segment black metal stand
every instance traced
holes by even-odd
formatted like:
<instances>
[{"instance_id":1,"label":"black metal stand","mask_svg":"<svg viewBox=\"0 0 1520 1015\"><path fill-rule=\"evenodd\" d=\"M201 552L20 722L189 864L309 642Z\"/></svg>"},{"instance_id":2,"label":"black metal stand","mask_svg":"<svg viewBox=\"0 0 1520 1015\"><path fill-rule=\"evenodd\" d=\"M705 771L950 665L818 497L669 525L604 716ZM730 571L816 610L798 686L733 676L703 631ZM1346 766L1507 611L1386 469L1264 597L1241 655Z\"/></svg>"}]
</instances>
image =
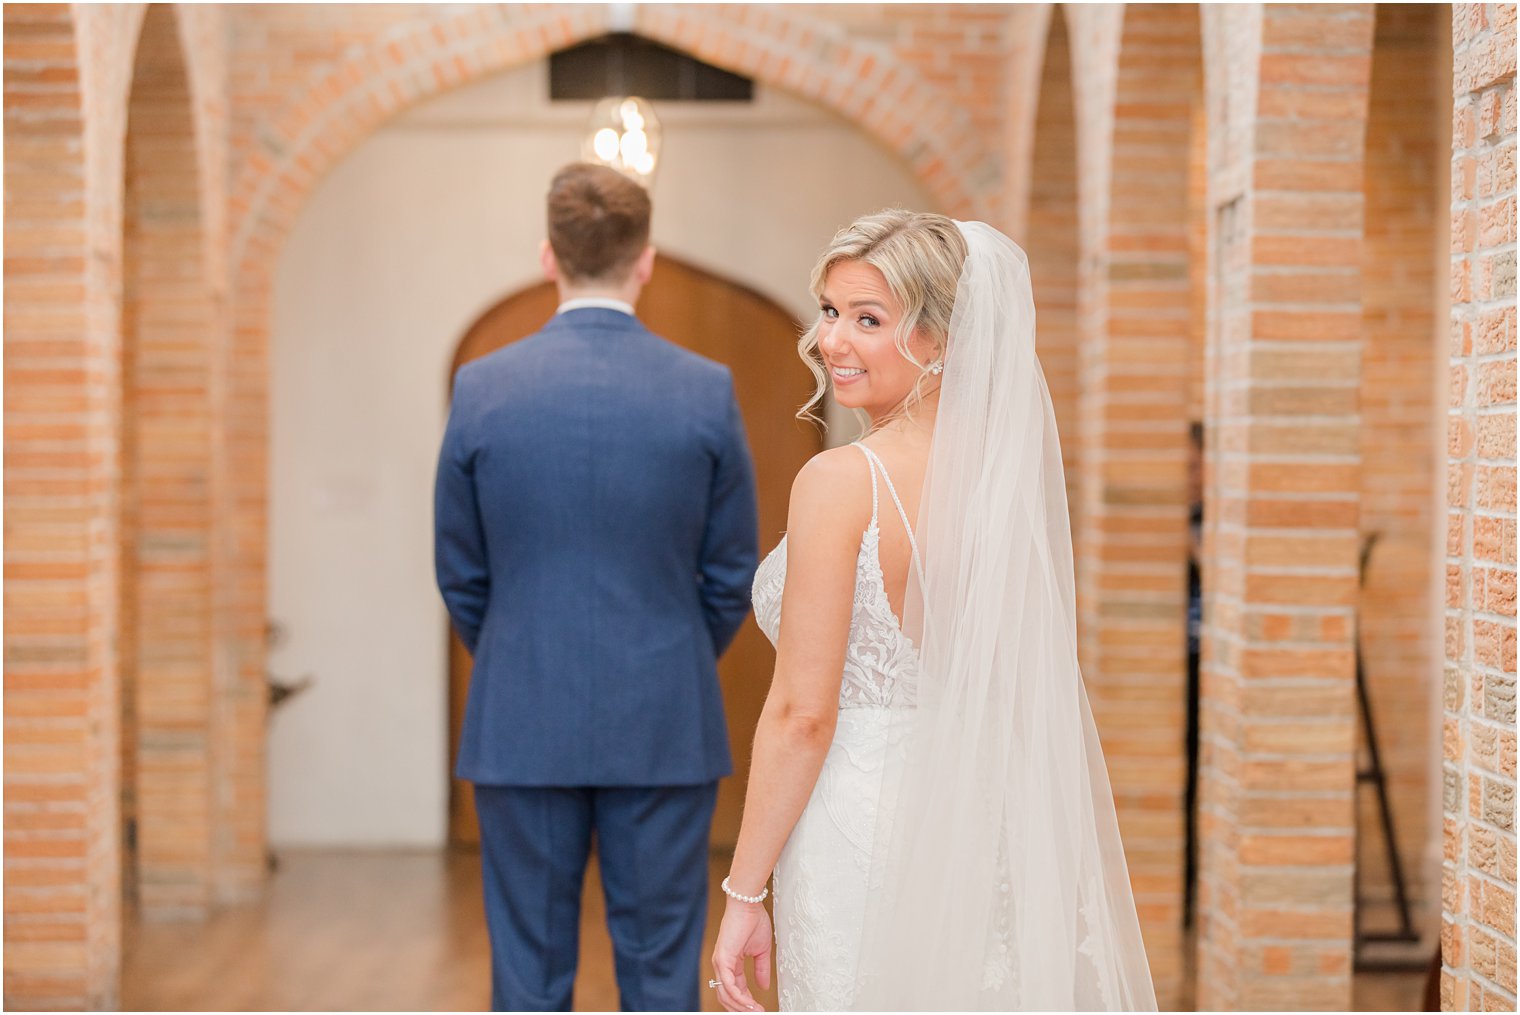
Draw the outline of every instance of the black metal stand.
<instances>
[{"instance_id":1,"label":"black metal stand","mask_svg":"<svg viewBox=\"0 0 1520 1015\"><path fill-rule=\"evenodd\" d=\"M1360 954L1363 945L1370 942L1418 942L1421 936L1414 928L1401 855L1395 833L1394 822L1365 673L1358 617L1356 643L1356 685L1361 723L1367 747L1368 763L1366 767L1358 766L1356 799L1358 834L1360 839L1360 786L1370 782L1376 794L1381 828L1398 908L1400 929L1392 932L1369 932L1362 929L1362 899L1360 889L1360 864L1354 862L1354 897L1353 926L1358 968L1405 968L1407 963L1368 963ZM1362 549L1360 561L1360 585L1365 586L1367 564L1379 534L1371 533Z\"/></svg>"}]
</instances>

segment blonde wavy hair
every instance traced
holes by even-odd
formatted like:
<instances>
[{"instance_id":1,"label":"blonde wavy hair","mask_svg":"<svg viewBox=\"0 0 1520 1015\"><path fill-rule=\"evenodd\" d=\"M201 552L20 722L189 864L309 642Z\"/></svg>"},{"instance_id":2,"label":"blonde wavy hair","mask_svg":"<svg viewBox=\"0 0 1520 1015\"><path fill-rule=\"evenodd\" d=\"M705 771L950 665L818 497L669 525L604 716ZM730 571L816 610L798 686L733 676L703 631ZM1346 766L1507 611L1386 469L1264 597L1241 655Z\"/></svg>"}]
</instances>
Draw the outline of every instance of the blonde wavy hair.
<instances>
[{"instance_id":1,"label":"blonde wavy hair","mask_svg":"<svg viewBox=\"0 0 1520 1015\"><path fill-rule=\"evenodd\" d=\"M810 292L821 302L829 270L841 262L856 261L875 266L882 274L891 293L903 310L893 338L900 355L919 368L919 378L899 412L908 415L921 400L929 366L916 360L907 344L916 330L933 344L935 360L944 356L959 278L967 253L966 241L952 219L942 215L890 209L861 217L837 232L812 270ZM799 338L798 353L816 380L816 391L797 413L797 417L825 425L813 411L827 392L828 381L819 347L820 314Z\"/></svg>"}]
</instances>

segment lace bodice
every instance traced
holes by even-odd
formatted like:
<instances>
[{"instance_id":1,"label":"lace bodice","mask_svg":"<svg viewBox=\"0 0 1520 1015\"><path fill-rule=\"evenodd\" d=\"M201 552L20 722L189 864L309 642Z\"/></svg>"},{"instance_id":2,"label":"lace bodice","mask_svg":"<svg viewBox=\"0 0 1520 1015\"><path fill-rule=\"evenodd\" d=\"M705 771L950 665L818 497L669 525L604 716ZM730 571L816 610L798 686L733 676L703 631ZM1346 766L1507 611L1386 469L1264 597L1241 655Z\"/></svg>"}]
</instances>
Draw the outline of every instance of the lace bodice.
<instances>
[{"instance_id":1,"label":"lace bodice","mask_svg":"<svg viewBox=\"0 0 1520 1015\"><path fill-rule=\"evenodd\" d=\"M881 473L913 545L913 563L921 568L917 547L902 504L881 460L865 445L856 443L867 459L872 481L872 515L863 535L857 559L854 598L839 700L840 708L868 706L911 706L916 700L918 660L915 646L903 631L890 606L879 557L878 493L877 472ZM785 535L757 569L751 596L758 625L774 645L779 637L782 594L786 575L786 539Z\"/></svg>"}]
</instances>

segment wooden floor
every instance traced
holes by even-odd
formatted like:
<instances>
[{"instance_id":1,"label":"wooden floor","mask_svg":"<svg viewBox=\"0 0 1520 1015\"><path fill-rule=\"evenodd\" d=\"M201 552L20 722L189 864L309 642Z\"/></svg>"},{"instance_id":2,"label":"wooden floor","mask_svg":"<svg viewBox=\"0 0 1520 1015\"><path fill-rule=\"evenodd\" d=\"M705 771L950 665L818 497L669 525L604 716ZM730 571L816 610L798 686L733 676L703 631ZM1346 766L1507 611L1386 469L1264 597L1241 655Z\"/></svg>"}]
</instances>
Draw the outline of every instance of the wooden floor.
<instances>
[{"instance_id":1,"label":"wooden floor","mask_svg":"<svg viewBox=\"0 0 1520 1015\"><path fill-rule=\"evenodd\" d=\"M261 904L226 909L204 924L131 922L125 931L122 1006L127 1010L484 1010L489 1008L489 950L480 895L479 855L472 852L286 852ZM573 998L576 1011L605 1011L620 1008L601 889L594 861L584 893L580 969ZM703 973L723 906L717 883L727 871L727 858L714 860ZM774 1011L774 987L756 998ZM708 991L707 1010L722 1010Z\"/></svg>"},{"instance_id":2,"label":"wooden floor","mask_svg":"<svg viewBox=\"0 0 1520 1015\"><path fill-rule=\"evenodd\" d=\"M128 1010L482 1010L489 1006L489 953L479 892L479 856L465 852L291 852L285 853L262 903L227 909L204 923L129 924L126 929L121 1005ZM580 971L573 1000L576 1010L617 1010L618 1002L599 882L593 866L585 894ZM1358 974L1354 988L1358 1010L1417 1010L1420 1002L1423 974ZM728 858L714 858L705 964L722 906L717 883L727 871ZM758 996L768 1010L775 1010L774 990ZM718 1010L711 992L704 992L707 1010Z\"/></svg>"}]
</instances>

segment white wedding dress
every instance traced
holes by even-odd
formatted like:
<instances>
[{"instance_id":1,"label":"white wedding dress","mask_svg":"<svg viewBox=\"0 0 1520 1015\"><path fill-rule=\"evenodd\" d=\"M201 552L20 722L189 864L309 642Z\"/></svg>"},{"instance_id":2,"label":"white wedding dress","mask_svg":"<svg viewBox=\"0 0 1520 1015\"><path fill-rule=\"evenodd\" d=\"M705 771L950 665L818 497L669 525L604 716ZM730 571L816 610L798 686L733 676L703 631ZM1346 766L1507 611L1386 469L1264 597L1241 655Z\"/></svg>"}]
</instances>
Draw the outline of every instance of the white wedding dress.
<instances>
[{"instance_id":1,"label":"white wedding dress","mask_svg":"<svg viewBox=\"0 0 1520 1015\"><path fill-rule=\"evenodd\" d=\"M836 731L812 794L779 858L774 874L777 968L782 1010L1156 1011L1156 1001L1102 748L1086 695L1077 649L1074 576L1063 465L1053 406L1035 350L1035 311L1027 258L1019 246L985 222L956 222L967 247L947 336L934 427L916 524L910 524L878 458L861 444L871 470L874 510L861 540ZM878 472L914 544L901 619L888 606L878 552ZM752 598L759 625L775 642L787 561L784 539L758 570Z\"/></svg>"},{"instance_id":2,"label":"white wedding dress","mask_svg":"<svg viewBox=\"0 0 1520 1015\"><path fill-rule=\"evenodd\" d=\"M872 514L858 552L853 607L839 698L839 722L815 787L776 864L773 888L779 1001L781 1010L850 1010L855 996L883 776L889 744L900 740L903 726L898 710L913 707L918 677L918 654L889 606L879 557L878 470L912 543L914 533L884 465L871 449L857 443L872 472ZM785 536L758 567L753 588L753 606L758 624L774 645L779 635L782 592L786 573ZM919 563L917 545L913 543L913 562Z\"/></svg>"}]
</instances>

